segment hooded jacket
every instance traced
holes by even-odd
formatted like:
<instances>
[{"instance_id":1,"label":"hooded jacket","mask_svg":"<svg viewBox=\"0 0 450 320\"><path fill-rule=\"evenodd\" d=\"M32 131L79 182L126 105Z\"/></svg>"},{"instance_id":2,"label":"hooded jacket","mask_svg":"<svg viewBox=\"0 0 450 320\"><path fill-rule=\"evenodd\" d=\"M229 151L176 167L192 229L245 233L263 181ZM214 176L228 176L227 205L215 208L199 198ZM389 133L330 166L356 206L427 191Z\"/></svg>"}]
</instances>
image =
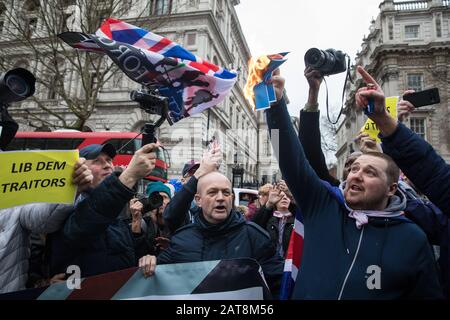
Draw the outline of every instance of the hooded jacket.
<instances>
[{"instance_id":1,"label":"hooded jacket","mask_svg":"<svg viewBox=\"0 0 450 320\"><path fill-rule=\"evenodd\" d=\"M241 214L232 210L227 219L221 223L215 225L208 223L204 218L202 213L196 215L193 223L178 229L171 239L170 247L161 253L158 257L158 264L181 263L226 259L241 258L253 258L261 265L265 277L268 282L272 292L276 291L283 272L283 259L277 254L269 236L262 228L251 222L246 222Z\"/></svg>"},{"instance_id":2,"label":"hooded jacket","mask_svg":"<svg viewBox=\"0 0 450 320\"><path fill-rule=\"evenodd\" d=\"M30 252L30 233L32 232L45 234L46 233L54 232L60 228L66 218L74 210L72 205L42 203L36 203L4 209L0 210L0 293L4 293L21 290L24 290L28 275Z\"/></svg>"},{"instance_id":3,"label":"hooded jacket","mask_svg":"<svg viewBox=\"0 0 450 320\"><path fill-rule=\"evenodd\" d=\"M369 217L369 223L358 228L342 200L342 191L321 181L309 164L293 128L283 99L270 109L266 111L269 129L279 129L279 156L278 161L283 175L303 215L305 233L302 262L293 292L293 299L386 299L409 298L442 298L442 292L439 284L433 256L425 234L418 226L403 217ZM405 209L405 196L398 192L390 201L386 211L390 212Z\"/></svg>"}]
</instances>

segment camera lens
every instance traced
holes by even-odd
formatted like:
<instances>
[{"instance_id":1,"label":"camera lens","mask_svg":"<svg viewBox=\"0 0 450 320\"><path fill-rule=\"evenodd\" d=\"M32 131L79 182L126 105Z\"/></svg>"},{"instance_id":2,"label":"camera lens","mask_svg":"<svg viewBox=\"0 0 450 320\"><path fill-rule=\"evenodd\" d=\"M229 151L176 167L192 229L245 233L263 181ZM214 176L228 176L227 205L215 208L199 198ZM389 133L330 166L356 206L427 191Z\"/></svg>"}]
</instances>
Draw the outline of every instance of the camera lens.
<instances>
[{"instance_id":1,"label":"camera lens","mask_svg":"<svg viewBox=\"0 0 450 320\"><path fill-rule=\"evenodd\" d=\"M30 88L27 83L24 79L14 74L12 74L7 77L6 81L5 81L8 88L15 94L21 96L28 96L30 92Z\"/></svg>"},{"instance_id":2,"label":"camera lens","mask_svg":"<svg viewBox=\"0 0 450 320\"><path fill-rule=\"evenodd\" d=\"M325 57L324 53L322 50L315 48L310 48L305 54L305 63L313 68L318 69L324 63Z\"/></svg>"}]
</instances>

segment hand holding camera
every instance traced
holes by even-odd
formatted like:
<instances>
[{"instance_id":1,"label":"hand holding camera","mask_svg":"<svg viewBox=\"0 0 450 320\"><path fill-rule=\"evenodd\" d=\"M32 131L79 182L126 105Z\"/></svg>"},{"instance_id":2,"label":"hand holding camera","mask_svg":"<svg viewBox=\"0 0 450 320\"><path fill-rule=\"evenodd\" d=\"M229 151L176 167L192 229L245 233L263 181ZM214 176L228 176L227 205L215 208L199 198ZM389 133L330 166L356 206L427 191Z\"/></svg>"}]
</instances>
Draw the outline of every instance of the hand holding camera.
<instances>
[{"instance_id":1,"label":"hand holding camera","mask_svg":"<svg viewBox=\"0 0 450 320\"><path fill-rule=\"evenodd\" d=\"M126 186L131 189L137 182L140 179L145 177L154 169L156 160L156 153L152 151L159 146L154 143L145 145L136 152L125 171L120 175L119 180Z\"/></svg>"},{"instance_id":2,"label":"hand holding camera","mask_svg":"<svg viewBox=\"0 0 450 320\"><path fill-rule=\"evenodd\" d=\"M131 226L132 232L135 233L141 233L141 225L142 213L143 205L138 198L134 198L130 200L130 211L132 219Z\"/></svg>"}]
</instances>

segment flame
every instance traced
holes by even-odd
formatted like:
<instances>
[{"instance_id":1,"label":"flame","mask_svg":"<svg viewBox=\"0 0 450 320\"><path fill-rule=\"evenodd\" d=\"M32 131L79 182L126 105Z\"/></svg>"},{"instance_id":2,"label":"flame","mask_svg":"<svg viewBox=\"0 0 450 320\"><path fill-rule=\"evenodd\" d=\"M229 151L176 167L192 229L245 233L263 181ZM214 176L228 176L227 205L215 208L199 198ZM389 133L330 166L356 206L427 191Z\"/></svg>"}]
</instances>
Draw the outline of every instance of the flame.
<instances>
[{"instance_id":1,"label":"flame","mask_svg":"<svg viewBox=\"0 0 450 320\"><path fill-rule=\"evenodd\" d=\"M261 56L256 59L252 57L248 63L248 69L249 71L247 81L244 90L244 95L246 99L247 99L254 109L256 109L255 102L255 97L253 89L254 89L254 86L263 81L263 77L266 70L271 61L268 56Z\"/></svg>"}]
</instances>

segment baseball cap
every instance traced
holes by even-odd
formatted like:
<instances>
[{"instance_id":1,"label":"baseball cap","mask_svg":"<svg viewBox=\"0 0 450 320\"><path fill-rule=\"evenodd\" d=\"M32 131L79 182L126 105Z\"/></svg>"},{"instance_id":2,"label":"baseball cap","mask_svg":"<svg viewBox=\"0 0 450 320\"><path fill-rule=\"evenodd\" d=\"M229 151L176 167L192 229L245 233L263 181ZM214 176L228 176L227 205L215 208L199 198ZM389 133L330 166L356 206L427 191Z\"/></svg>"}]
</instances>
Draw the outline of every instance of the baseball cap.
<instances>
[{"instance_id":1,"label":"baseball cap","mask_svg":"<svg viewBox=\"0 0 450 320\"><path fill-rule=\"evenodd\" d=\"M79 150L79 155L87 160L93 160L97 158L100 154L100 153L104 153L108 155L112 159L114 158L116 154L116 150L114 146L109 143L107 143L103 145L99 144L92 144L85 147Z\"/></svg>"},{"instance_id":2,"label":"baseball cap","mask_svg":"<svg viewBox=\"0 0 450 320\"><path fill-rule=\"evenodd\" d=\"M184 177L189 173L195 169L196 171L200 165L200 162L195 160L191 160L185 164L182 171L182 176Z\"/></svg>"}]
</instances>

